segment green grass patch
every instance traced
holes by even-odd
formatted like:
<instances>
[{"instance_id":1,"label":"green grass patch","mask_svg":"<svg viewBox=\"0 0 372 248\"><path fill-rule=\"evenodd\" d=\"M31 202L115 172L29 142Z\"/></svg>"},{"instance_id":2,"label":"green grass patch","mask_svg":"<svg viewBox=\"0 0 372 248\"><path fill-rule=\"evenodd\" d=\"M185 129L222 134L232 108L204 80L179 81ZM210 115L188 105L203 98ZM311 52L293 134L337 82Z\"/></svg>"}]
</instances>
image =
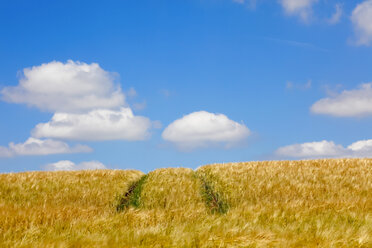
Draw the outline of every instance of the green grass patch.
<instances>
[{"instance_id":1,"label":"green grass patch","mask_svg":"<svg viewBox=\"0 0 372 248\"><path fill-rule=\"evenodd\" d=\"M143 186L148 176L149 175L145 175L141 177L141 179L135 182L130 186L128 190L120 199L118 204L116 208L117 212L121 212L122 211L130 206L137 208L140 206L141 202L140 203L140 198Z\"/></svg>"},{"instance_id":2,"label":"green grass patch","mask_svg":"<svg viewBox=\"0 0 372 248\"><path fill-rule=\"evenodd\" d=\"M229 207L228 203L224 201L220 193L216 191L213 187L211 183L210 183L203 177L199 175L195 175L202 181L202 186L201 193L207 205L211 212L211 213L216 214L214 213L224 214L228 212L229 208Z\"/></svg>"}]
</instances>

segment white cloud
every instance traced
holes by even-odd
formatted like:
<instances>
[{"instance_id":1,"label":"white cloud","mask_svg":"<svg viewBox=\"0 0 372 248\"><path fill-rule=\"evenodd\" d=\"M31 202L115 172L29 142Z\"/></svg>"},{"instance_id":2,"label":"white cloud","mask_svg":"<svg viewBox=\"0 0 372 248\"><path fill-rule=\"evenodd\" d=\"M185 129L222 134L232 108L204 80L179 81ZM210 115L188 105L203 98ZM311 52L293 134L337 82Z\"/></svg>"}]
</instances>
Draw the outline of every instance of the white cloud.
<instances>
[{"instance_id":1,"label":"white cloud","mask_svg":"<svg viewBox=\"0 0 372 248\"><path fill-rule=\"evenodd\" d=\"M282 156L295 157L303 158L322 157L332 157L337 156L343 153L345 149L340 145L337 145L333 142L324 140L319 142L312 142L300 144L296 144L283 147L279 148L275 153Z\"/></svg>"},{"instance_id":2,"label":"white cloud","mask_svg":"<svg viewBox=\"0 0 372 248\"><path fill-rule=\"evenodd\" d=\"M357 45L370 45L372 41L372 0L366 0L356 6L352 13L351 19L353 23L355 31L357 35Z\"/></svg>"},{"instance_id":3,"label":"white cloud","mask_svg":"<svg viewBox=\"0 0 372 248\"><path fill-rule=\"evenodd\" d=\"M282 147L276 150L276 154L283 157L304 158L328 158L351 157L372 157L372 139L368 140L363 140L355 142L350 145L346 148L341 145L337 145L332 141L328 141L324 140L319 142L312 142L300 144L296 144Z\"/></svg>"},{"instance_id":4,"label":"white cloud","mask_svg":"<svg viewBox=\"0 0 372 248\"><path fill-rule=\"evenodd\" d=\"M348 146L347 149L351 150L354 153L359 155L360 156L372 156L372 139L368 140L363 140L355 142Z\"/></svg>"},{"instance_id":5,"label":"white cloud","mask_svg":"<svg viewBox=\"0 0 372 248\"><path fill-rule=\"evenodd\" d=\"M312 5L318 1L319 0L279 0L279 2L282 6L286 13L286 14L295 16L299 16L305 22L309 20L311 16L312 12Z\"/></svg>"},{"instance_id":6,"label":"white cloud","mask_svg":"<svg viewBox=\"0 0 372 248\"><path fill-rule=\"evenodd\" d=\"M313 104L311 108L311 112L318 114L324 114L339 117L352 117L365 116L372 115L372 83L367 83L359 86L357 89L348 91L346 90L339 94L329 97L320 100Z\"/></svg>"},{"instance_id":7,"label":"white cloud","mask_svg":"<svg viewBox=\"0 0 372 248\"><path fill-rule=\"evenodd\" d=\"M135 116L130 108L126 106L125 97L119 84L115 82L115 75L104 70L96 63L88 64L69 60L65 63L55 61L23 70L23 75L16 87L4 87L0 92L1 98L7 102L22 103L55 113L49 122L38 124L31 133L33 138L49 138L98 141L103 140L143 140L149 136L149 130L153 124L147 117ZM10 157L16 155L43 154L75 152L84 146L70 149L67 144L60 141L30 139L23 144L16 144L10 143L9 148L0 147L0 157ZM128 97L134 97L138 94L133 87L126 93ZM146 107L146 102L135 104L136 109L142 109Z\"/></svg>"},{"instance_id":8,"label":"white cloud","mask_svg":"<svg viewBox=\"0 0 372 248\"><path fill-rule=\"evenodd\" d=\"M83 162L78 164L76 164L68 160L63 160L58 162L49 164L45 166L44 167L45 170L54 171L60 171L64 170L68 171L79 170L89 170L102 169L106 169L106 166L100 162L96 161Z\"/></svg>"},{"instance_id":9,"label":"white cloud","mask_svg":"<svg viewBox=\"0 0 372 248\"><path fill-rule=\"evenodd\" d=\"M87 111L98 108L116 108L124 105L124 96L119 85L114 83L114 75L104 70L96 63L89 64L76 62L70 60L66 63L63 63L55 61L30 68L23 69L23 76L19 81L19 85L14 87L6 87L1 90L2 99L8 102L15 103L23 103L44 110L55 112L74 112Z\"/></svg>"},{"instance_id":10,"label":"white cloud","mask_svg":"<svg viewBox=\"0 0 372 248\"><path fill-rule=\"evenodd\" d=\"M82 145L76 145L75 147L71 147L67 144L61 141L54 140L48 139L42 140L34 138L29 138L23 143L14 144L13 142L9 143L9 147L0 147L0 157L26 156L27 155L44 155L55 154L76 153L80 153L91 152L92 150L90 147Z\"/></svg>"},{"instance_id":11,"label":"white cloud","mask_svg":"<svg viewBox=\"0 0 372 248\"><path fill-rule=\"evenodd\" d=\"M73 140L102 141L100 140L128 140L132 141L137 140L145 140L149 135L149 130L152 124L148 118L140 116L134 116L130 108L122 108L118 111L104 109L94 110L87 113L80 114L60 113L55 113L50 121L46 123L41 123L36 126L32 132L32 136L39 138L43 137L64 139Z\"/></svg>"},{"instance_id":12,"label":"white cloud","mask_svg":"<svg viewBox=\"0 0 372 248\"><path fill-rule=\"evenodd\" d=\"M337 24L341 19L343 12L343 8L342 4L336 4L335 7L335 11L333 15L328 19L328 23L331 24Z\"/></svg>"},{"instance_id":13,"label":"white cloud","mask_svg":"<svg viewBox=\"0 0 372 248\"><path fill-rule=\"evenodd\" d=\"M204 111L200 111L198 112L194 112L176 120L167 127L162 134L163 139L175 144L182 149L191 149L199 147L204 147L216 144L223 144L230 146L243 140L250 134L250 130L244 125L231 120L226 116L222 114L215 114Z\"/></svg>"}]
</instances>

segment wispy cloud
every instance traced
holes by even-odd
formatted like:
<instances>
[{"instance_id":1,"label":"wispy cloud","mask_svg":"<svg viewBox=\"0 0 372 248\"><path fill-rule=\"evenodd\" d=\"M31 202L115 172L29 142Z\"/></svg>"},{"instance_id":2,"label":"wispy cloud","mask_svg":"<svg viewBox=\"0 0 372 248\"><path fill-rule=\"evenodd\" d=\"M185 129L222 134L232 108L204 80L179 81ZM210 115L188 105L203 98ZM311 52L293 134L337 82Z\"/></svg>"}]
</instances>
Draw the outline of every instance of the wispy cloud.
<instances>
[{"instance_id":1,"label":"wispy cloud","mask_svg":"<svg viewBox=\"0 0 372 248\"><path fill-rule=\"evenodd\" d=\"M132 87L130 89L124 92L126 97L132 98L136 97L138 95L136 90Z\"/></svg>"},{"instance_id":2,"label":"wispy cloud","mask_svg":"<svg viewBox=\"0 0 372 248\"><path fill-rule=\"evenodd\" d=\"M368 46L371 45L372 41L372 0L366 0L356 6L352 13L351 19L353 23L355 32L357 36L356 40L357 38L356 44L359 45L364 45Z\"/></svg>"},{"instance_id":3,"label":"wispy cloud","mask_svg":"<svg viewBox=\"0 0 372 248\"><path fill-rule=\"evenodd\" d=\"M335 5L335 11L331 17L327 20L328 23L332 25L335 24L339 23L343 14L343 5L339 3Z\"/></svg>"},{"instance_id":4,"label":"wispy cloud","mask_svg":"<svg viewBox=\"0 0 372 248\"><path fill-rule=\"evenodd\" d=\"M308 23L312 15L312 5L317 2L319 1L317 0L279 0L279 2L282 6L286 14L292 16L298 16L301 20Z\"/></svg>"},{"instance_id":5,"label":"wispy cloud","mask_svg":"<svg viewBox=\"0 0 372 248\"><path fill-rule=\"evenodd\" d=\"M166 98L169 98L172 94L173 96L173 92L167 89L161 89L159 92L160 94Z\"/></svg>"},{"instance_id":6,"label":"wispy cloud","mask_svg":"<svg viewBox=\"0 0 372 248\"><path fill-rule=\"evenodd\" d=\"M138 110L143 110L145 109L147 105L146 101L142 101L144 102L137 102L132 104L134 110L140 111Z\"/></svg>"},{"instance_id":7,"label":"wispy cloud","mask_svg":"<svg viewBox=\"0 0 372 248\"><path fill-rule=\"evenodd\" d=\"M232 0L233 2L244 5L248 5L249 7L254 9L256 7L257 3L258 0Z\"/></svg>"},{"instance_id":8,"label":"wispy cloud","mask_svg":"<svg viewBox=\"0 0 372 248\"><path fill-rule=\"evenodd\" d=\"M317 46L313 44L305 42L295 41L291 40L274 38L270 37L262 37L263 39L290 46L292 46L307 49L319 51L324 52L330 52L330 50L323 48Z\"/></svg>"},{"instance_id":9,"label":"wispy cloud","mask_svg":"<svg viewBox=\"0 0 372 248\"><path fill-rule=\"evenodd\" d=\"M287 81L286 86L287 89L294 89L303 90L307 90L311 89L312 85L312 80L308 80L307 82L302 84L300 83L294 83L290 81Z\"/></svg>"}]
</instances>

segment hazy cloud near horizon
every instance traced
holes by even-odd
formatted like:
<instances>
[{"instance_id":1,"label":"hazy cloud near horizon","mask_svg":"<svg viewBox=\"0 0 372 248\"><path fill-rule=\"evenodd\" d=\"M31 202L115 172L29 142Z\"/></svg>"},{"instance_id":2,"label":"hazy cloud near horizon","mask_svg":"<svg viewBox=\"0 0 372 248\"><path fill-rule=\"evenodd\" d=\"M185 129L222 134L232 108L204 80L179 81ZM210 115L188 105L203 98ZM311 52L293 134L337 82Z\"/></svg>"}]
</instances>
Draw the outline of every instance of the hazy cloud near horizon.
<instances>
[{"instance_id":1,"label":"hazy cloud near horizon","mask_svg":"<svg viewBox=\"0 0 372 248\"><path fill-rule=\"evenodd\" d=\"M102 163L98 161L94 161L82 162L78 164L68 160L62 160L57 162L48 164L44 166L44 170L51 171L66 171L85 170L105 169L107 169L107 167Z\"/></svg>"},{"instance_id":2,"label":"hazy cloud near horizon","mask_svg":"<svg viewBox=\"0 0 372 248\"><path fill-rule=\"evenodd\" d=\"M372 139L368 140L362 140L354 142L348 146L344 148L342 145L336 144L332 141L325 140L317 142L310 142L299 144L295 144L282 147L276 150L275 154L280 157L299 158L303 159L316 158L330 158L353 157L372 157Z\"/></svg>"},{"instance_id":3,"label":"hazy cloud near horizon","mask_svg":"<svg viewBox=\"0 0 372 248\"><path fill-rule=\"evenodd\" d=\"M27 139L24 143L20 143L16 144L11 142L8 147L0 147L0 157L28 156L29 155L44 155L57 154L80 153L86 153L94 151L90 147L83 145L77 145L71 148L68 144L61 141L50 139L37 139L32 137Z\"/></svg>"}]
</instances>

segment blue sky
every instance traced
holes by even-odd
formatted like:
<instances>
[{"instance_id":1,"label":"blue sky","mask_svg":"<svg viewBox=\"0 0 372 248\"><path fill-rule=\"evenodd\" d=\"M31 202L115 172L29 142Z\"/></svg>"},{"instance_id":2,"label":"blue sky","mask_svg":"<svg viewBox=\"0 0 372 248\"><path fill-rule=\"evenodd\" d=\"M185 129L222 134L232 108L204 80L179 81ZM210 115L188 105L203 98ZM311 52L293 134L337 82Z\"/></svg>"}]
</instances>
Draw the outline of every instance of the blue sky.
<instances>
[{"instance_id":1,"label":"blue sky","mask_svg":"<svg viewBox=\"0 0 372 248\"><path fill-rule=\"evenodd\" d=\"M0 172L39 170L54 168L132 168L148 171L161 167L180 166L195 168L201 165L220 162L329 157L372 157L372 134L370 129L372 118L372 1L294 0L264 1L201 0L179 1L34 1L4 0L0 7L0 110L2 117L0 124Z\"/></svg>"}]
</instances>

